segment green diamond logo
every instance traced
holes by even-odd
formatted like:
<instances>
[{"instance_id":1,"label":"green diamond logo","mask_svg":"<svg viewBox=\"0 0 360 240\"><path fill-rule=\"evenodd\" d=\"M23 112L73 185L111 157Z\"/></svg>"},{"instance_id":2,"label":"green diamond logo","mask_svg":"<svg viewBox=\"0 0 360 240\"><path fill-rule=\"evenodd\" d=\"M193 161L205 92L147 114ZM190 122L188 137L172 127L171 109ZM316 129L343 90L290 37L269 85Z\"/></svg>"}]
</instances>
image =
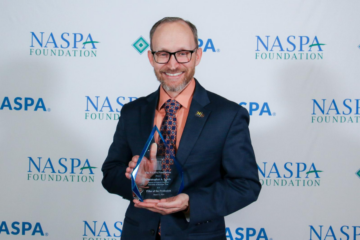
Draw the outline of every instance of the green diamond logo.
<instances>
[{"instance_id":1,"label":"green diamond logo","mask_svg":"<svg viewBox=\"0 0 360 240\"><path fill-rule=\"evenodd\" d=\"M149 46L149 45L142 36L133 44L133 46L141 55Z\"/></svg>"},{"instance_id":2,"label":"green diamond logo","mask_svg":"<svg viewBox=\"0 0 360 240\"><path fill-rule=\"evenodd\" d=\"M357 172L356 174L360 177L360 170L358 171Z\"/></svg>"}]
</instances>

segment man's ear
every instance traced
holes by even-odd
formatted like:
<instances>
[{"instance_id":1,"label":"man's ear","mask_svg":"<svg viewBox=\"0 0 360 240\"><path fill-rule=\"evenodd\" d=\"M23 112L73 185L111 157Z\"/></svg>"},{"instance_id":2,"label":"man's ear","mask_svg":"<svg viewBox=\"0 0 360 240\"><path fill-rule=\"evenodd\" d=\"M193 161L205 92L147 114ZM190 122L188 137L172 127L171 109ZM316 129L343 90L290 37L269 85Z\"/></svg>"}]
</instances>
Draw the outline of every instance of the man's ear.
<instances>
[{"instance_id":1,"label":"man's ear","mask_svg":"<svg viewBox=\"0 0 360 240\"><path fill-rule=\"evenodd\" d=\"M154 68L154 61L153 56L151 50L148 50L148 58L150 63Z\"/></svg>"},{"instance_id":2,"label":"man's ear","mask_svg":"<svg viewBox=\"0 0 360 240\"><path fill-rule=\"evenodd\" d=\"M200 63L202 56L202 52L203 54L202 49L203 48L198 48L196 52L196 59L195 66L196 66Z\"/></svg>"}]
</instances>

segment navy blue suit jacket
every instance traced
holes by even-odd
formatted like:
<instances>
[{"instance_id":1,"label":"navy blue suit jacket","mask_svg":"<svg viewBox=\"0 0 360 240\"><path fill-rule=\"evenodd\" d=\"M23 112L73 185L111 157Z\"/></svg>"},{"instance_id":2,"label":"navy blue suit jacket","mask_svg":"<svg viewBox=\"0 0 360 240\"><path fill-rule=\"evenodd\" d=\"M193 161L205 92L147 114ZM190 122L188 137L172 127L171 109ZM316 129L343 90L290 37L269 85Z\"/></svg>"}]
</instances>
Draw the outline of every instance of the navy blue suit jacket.
<instances>
[{"instance_id":1,"label":"navy blue suit jacket","mask_svg":"<svg viewBox=\"0 0 360 240\"><path fill-rule=\"evenodd\" d=\"M190 222L186 221L183 212L163 216L157 213L134 207L130 180L125 177L125 171L131 158L135 155L139 155L152 129L155 111L158 103L159 90L146 97L140 98L123 106L112 144L102 168L104 176L102 183L105 189L111 193L117 194L130 201L125 217L122 232L122 240L140 240L155 239L159 222L161 220L162 240L182 240L186 239L209 240L226 240L224 216L232 213L257 200L261 187L258 177L258 171L248 129L249 117L247 110L237 104L206 90L197 81L187 120L176 155L177 159L183 165L185 186L183 192L188 194L190 198ZM198 111L203 112L203 117L195 116Z\"/></svg>"}]
</instances>

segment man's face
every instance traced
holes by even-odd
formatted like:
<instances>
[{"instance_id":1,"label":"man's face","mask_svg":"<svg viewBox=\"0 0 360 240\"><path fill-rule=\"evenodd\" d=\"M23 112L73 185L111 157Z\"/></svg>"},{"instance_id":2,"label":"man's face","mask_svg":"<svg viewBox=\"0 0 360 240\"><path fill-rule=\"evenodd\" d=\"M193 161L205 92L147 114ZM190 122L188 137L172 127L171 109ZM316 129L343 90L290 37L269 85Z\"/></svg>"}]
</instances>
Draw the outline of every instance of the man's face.
<instances>
[{"instance_id":1,"label":"man's face","mask_svg":"<svg viewBox=\"0 0 360 240\"><path fill-rule=\"evenodd\" d=\"M160 64L155 62L151 51L148 51L148 57L152 66L154 67L154 71L157 78L161 83L164 89L169 92L179 93L193 77L195 73L195 68L200 62L202 54L202 49L199 49L192 54L191 62L185 63L178 63L173 55L167 64ZM152 45L153 51L162 51L175 52L181 50L194 50L196 47L193 34L189 26L185 22L179 21L177 22L161 24L156 30L152 39Z\"/></svg>"}]
</instances>

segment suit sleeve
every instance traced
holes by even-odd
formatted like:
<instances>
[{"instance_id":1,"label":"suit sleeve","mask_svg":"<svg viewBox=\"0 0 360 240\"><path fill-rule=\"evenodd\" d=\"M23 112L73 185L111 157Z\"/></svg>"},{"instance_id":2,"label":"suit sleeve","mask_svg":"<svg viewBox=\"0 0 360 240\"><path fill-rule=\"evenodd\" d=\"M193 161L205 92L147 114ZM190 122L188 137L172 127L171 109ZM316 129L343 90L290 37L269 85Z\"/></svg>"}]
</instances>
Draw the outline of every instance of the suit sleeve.
<instances>
[{"instance_id":1,"label":"suit sleeve","mask_svg":"<svg viewBox=\"0 0 360 240\"><path fill-rule=\"evenodd\" d=\"M234 212L244 207L257 200L261 187L258 176L258 171L254 153L251 143L248 126L249 122L249 115L246 109L240 108L232 122L225 141L222 156L222 165L224 172L223 178L215 182L210 186L198 189L193 189L186 193L190 196L190 221L197 223L225 216Z\"/></svg>"},{"instance_id":2,"label":"suit sleeve","mask_svg":"<svg viewBox=\"0 0 360 240\"><path fill-rule=\"evenodd\" d=\"M132 157L132 153L126 139L125 126L125 119L124 114L126 105L121 109L121 114L112 143L109 150L108 155L102 167L103 176L102 185L108 192L119 195L126 199L131 200L132 198L131 184L131 180L127 179L125 175L126 170L128 163Z\"/></svg>"}]
</instances>

